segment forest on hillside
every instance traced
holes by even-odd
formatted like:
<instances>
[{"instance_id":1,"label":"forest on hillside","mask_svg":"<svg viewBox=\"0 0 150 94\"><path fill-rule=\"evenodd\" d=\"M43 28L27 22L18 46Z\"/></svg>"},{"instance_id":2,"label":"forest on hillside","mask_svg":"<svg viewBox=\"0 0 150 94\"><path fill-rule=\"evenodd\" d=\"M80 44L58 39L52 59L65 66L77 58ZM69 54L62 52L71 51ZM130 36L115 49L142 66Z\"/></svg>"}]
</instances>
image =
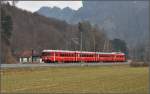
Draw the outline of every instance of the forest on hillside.
<instances>
[{"instance_id":1,"label":"forest on hillside","mask_svg":"<svg viewBox=\"0 0 150 94\"><path fill-rule=\"evenodd\" d=\"M142 46L137 46L136 48L129 52L129 50L125 41L120 39L116 39L110 40L104 30L99 28L97 24L92 24L88 21L83 21L76 24L70 24L63 20L59 20L54 18L49 18L36 13L32 13L25 10L20 9L14 6L12 6L8 4L2 4L1 10L2 38L1 45L2 43L2 55L1 55L3 64L4 63L12 63L17 62L16 59L17 61L16 53L27 50L33 50L39 53L44 49L63 50L80 50L81 38L81 31L82 33L82 41L83 39L82 46L82 50L87 51L98 51L102 52L103 51L108 52L115 51L119 51L123 52L128 55L129 53L129 58L140 60L144 60L145 58L145 50ZM130 52L134 54L131 56Z\"/></svg>"},{"instance_id":2,"label":"forest on hillside","mask_svg":"<svg viewBox=\"0 0 150 94\"><path fill-rule=\"evenodd\" d=\"M83 32L83 36L82 41L83 39L83 44L82 50L87 51L103 51L104 47L106 41L110 41L107 37L107 35L103 33L102 32L96 25L92 25L87 21L81 22L78 24L72 25L67 23L67 22L59 20L52 18L48 18L40 15L36 13L32 13L24 10L22 10L14 6L12 6L8 4L3 4L1 10L2 14L1 19L4 20L4 21L2 21L2 40L3 38L2 45L2 61L6 63L12 63L16 61L15 53L25 50L33 50L37 52L41 52L43 49L66 50L80 50L80 34L81 30ZM113 50L111 42L108 48L109 49L104 49L107 50ZM6 16L8 16L10 20L6 21L5 20L7 20ZM6 29L9 28L9 30ZM9 43L6 42L8 41Z\"/></svg>"}]
</instances>

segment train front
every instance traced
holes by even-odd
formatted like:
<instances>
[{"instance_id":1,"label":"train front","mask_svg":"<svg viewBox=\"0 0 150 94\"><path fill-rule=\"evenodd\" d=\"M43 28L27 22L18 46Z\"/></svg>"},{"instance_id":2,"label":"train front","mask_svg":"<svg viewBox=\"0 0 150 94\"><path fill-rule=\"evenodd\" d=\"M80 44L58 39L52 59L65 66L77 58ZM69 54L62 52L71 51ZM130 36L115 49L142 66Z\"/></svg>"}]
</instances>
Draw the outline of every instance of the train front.
<instances>
[{"instance_id":1,"label":"train front","mask_svg":"<svg viewBox=\"0 0 150 94\"><path fill-rule=\"evenodd\" d=\"M49 63L52 62L51 53L52 52L43 50L42 53L41 57L43 62L45 63Z\"/></svg>"}]
</instances>

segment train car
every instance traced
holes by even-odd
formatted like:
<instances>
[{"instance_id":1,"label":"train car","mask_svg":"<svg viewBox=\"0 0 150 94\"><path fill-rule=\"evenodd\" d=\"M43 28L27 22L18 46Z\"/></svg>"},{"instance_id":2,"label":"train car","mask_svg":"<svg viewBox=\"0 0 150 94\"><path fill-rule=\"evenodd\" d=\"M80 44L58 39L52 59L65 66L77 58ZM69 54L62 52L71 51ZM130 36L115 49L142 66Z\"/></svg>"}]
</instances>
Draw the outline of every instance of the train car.
<instances>
[{"instance_id":1,"label":"train car","mask_svg":"<svg viewBox=\"0 0 150 94\"><path fill-rule=\"evenodd\" d=\"M74 62L76 58L75 59L75 55L76 55L74 51L70 51L58 50L44 50L43 49L42 54L41 58L42 56L42 61L46 62L44 63L48 63L52 62L50 63L59 62L57 63L64 62Z\"/></svg>"},{"instance_id":2,"label":"train car","mask_svg":"<svg viewBox=\"0 0 150 94\"><path fill-rule=\"evenodd\" d=\"M78 58L79 58L79 62L82 62L80 61L85 62L96 62L96 53L94 52L87 52L84 51L79 53L80 54Z\"/></svg>"},{"instance_id":3,"label":"train car","mask_svg":"<svg viewBox=\"0 0 150 94\"><path fill-rule=\"evenodd\" d=\"M97 56L98 54L97 59L98 63L99 61L106 62L125 62L126 61L125 54L120 52L97 52Z\"/></svg>"},{"instance_id":4,"label":"train car","mask_svg":"<svg viewBox=\"0 0 150 94\"><path fill-rule=\"evenodd\" d=\"M44 61L46 63L52 63L56 62L60 63L65 62L65 63L70 62L123 62L127 59L125 59L125 55L124 53L116 52L95 52L79 51L75 51L59 50L43 50L42 53L42 61Z\"/></svg>"}]
</instances>

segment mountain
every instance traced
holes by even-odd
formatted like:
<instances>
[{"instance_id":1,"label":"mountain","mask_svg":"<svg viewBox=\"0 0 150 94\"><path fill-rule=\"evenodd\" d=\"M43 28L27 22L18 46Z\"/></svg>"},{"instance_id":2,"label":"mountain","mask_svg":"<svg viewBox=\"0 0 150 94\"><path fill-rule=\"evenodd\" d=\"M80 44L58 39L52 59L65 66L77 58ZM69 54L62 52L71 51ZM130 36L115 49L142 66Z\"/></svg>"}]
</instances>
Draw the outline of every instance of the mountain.
<instances>
[{"instance_id":1,"label":"mountain","mask_svg":"<svg viewBox=\"0 0 150 94\"><path fill-rule=\"evenodd\" d=\"M64 20L68 22L69 22L73 15L74 15L75 11L76 10L73 10L68 7L67 7L63 9L61 9L57 7L52 7L54 8L48 7L41 7L38 11L38 13L47 17L56 18L60 20Z\"/></svg>"},{"instance_id":2,"label":"mountain","mask_svg":"<svg viewBox=\"0 0 150 94\"><path fill-rule=\"evenodd\" d=\"M79 22L80 21L89 21L93 24L98 24L99 27L104 29L105 33L107 33L109 38L111 39L118 38L125 40L128 44L128 46L133 47L137 45L138 44L144 45L145 39L148 31L149 23L148 21L149 17L148 1L105 1L82 1L83 5L83 7L82 7L76 11L71 11L69 8L67 13L69 14L64 15L64 10L55 11L57 10L54 8L47 8L38 10L37 13L49 17L54 17L62 20L66 20L67 22L75 24ZM47 11L43 13L44 10L49 10Z\"/></svg>"},{"instance_id":3,"label":"mountain","mask_svg":"<svg viewBox=\"0 0 150 94\"><path fill-rule=\"evenodd\" d=\"M144 1L136 1L138 2L132 1L107 1L109 2L103 1L83 1L83 7L80 9L78 14L73 16L73 22L76 21L78 21L78 17L81 20L88 20L93 23L99 24L107 33L110 38L120 38L126 40L126 42L130 44L130 46L134 45L134 47L137 43L139 44L144 42L145 35L144 33L148 32L148 19L149 11L148 6L148 2ZM86 13L88 14L85 14Z\"/></svg>"}]
</instances>

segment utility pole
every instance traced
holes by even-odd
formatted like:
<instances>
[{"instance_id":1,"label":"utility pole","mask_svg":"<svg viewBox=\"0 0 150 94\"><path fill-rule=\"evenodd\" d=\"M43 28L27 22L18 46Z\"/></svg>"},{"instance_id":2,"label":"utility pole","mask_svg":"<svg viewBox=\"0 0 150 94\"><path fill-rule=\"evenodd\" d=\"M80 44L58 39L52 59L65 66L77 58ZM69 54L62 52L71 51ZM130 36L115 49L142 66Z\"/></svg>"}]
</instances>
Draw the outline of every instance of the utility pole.
<instances>
[{"instance_id":1,"label":"utility pole","mask_svg":"<svg viewBox=\"0 0 150 94\"><path fill-rule=\"evenodd\" d=\"M105 51L106 47L106 39L104 42L103 53Z\"/></svg>"},{"instance_id":2,"label":"utility pole","mask_svg":"<svg viewBox=\"0 0 150 94\"><path fill-rule=\"evenodd\" d=\"M94 50L95 55L94 53L95 57L95 58L94 58L96 62L96 49L95 44L96 44L95 39L95 34L93 34L93 45L94 47L93 46Z\"/></svg>"},{"instance_id":3,"label":"utility pole","mask_svg":"<svg viewBox=\"0 0 150 94\"><path fill-rule=\"evenodd\" d=\"M71 44L73 41L74 45L75 43L74 50L77 50L77 45L80 46L79 42L79 38L71 38Z\"/></svg>"},{"instance_id":4,"label":"utility pole","mask_svg":"<svg viewBox=\"0 0 150 94\"><path fill-rule=\"evenodd\" d=\"M95 44L96 46L95 37L95 33L93 31L91 35L93 44L91 45L93 45L93 49L91 49L95 52L96 51L96 47Z\"/></svg>"},{"instance_id":5,"label":"utility pole","mask_svg":"<svg viewBox=\"0 0 150 94\"><path fill-rule=\"evenodd\" d=\"M33 62L34 50L32 48L31 52L32 56L31 57L31 63L33 63Z\"/></svg>"},{"instance_id":6,"label":"utility pole","mask_svg":"<svg viewBox=\"0 0 150 94\"><path fill-rule=\"evenodd\" d=\"M79 26L78 26L80 34L80 51L82 51L82 34L83 30L82 23L79 22Z\"/></svg>"},{"instance_id":7,"label":"utility pole","mask_svg":"<svg viewBox=\"0 0 150 94\"><path fill-rule=\"evenodd\" d=\"M109 40L105 40L103 50L104 52L108 52L109 50Z\"/></svg>"},{"instance_id":8,"label":"utility pole","mask_svg":"<svg viewBox=\"0 0 150 94\"><path fill-rule=\"evenodd\" d=\"M83 28L82 23L78 22L80 23L78 25L80 26L78 26L80 34L80 49L81 55L80 53L81 57L81 64L82 62L82 36Z\"/></svg>"},{"instance_id":9,"label":"utility pole","mask_svg":"<svg viewBox=\"0 0 150 94\"><path fill-rule=\"evenodd\" d=\"M82 56L82 29L80 32L80 47L81 55L80 53L81 57L81 63L83 63L82 58L83 54Z\"/></svg>"},{"instance_id":10,"label":"utility pole","mask_svg":"<svg viewBox=\"0 0 150 94\"><path fill-rule=\"evenodd\" d=\"M94 51L95 53L96 49L95 44L96 44L95 40L95 36L93 36L93 41Z\"/></svg>"},{"instance_id":11,"label":"utility pole","mask_svg":"<svg viewBox=\"0 0 150 94\"><path fill-rule=\"evenodd\" d=\"M80 50L82 53L82 30L80 33Z\"/></svg>"},{"instance_id":12,"label":"utility pole","mask_svg":"<svg viewBox=\"0 0 150 94\"><path fill-rule=\"evenodd\" d=\"M107 53L109 50L108 46L109 48L109 41L107 39L106 44L106 49Z\"/></svg>"}]
</instances>

